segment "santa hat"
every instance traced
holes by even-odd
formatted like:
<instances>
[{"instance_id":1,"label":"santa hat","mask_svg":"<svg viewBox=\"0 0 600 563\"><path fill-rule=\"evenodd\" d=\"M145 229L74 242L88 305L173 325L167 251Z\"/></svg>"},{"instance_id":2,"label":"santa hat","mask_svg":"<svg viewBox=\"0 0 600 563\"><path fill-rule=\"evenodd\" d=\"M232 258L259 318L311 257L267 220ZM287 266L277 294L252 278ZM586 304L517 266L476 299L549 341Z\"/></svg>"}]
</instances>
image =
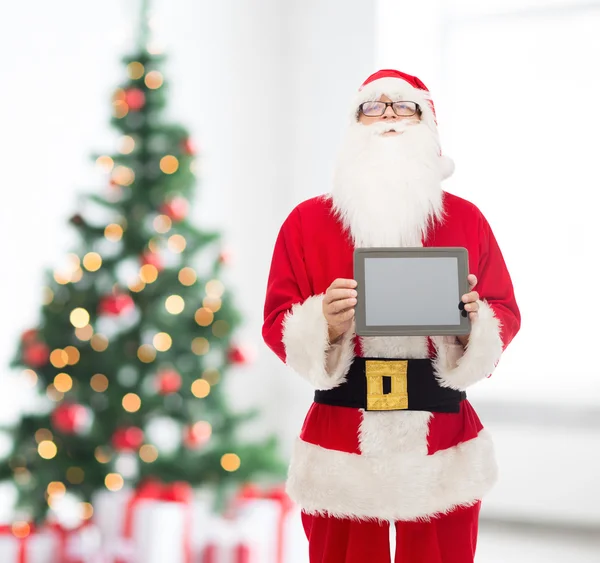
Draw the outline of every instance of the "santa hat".
<instances>
[{"instance_id":1,"label":"santa hat","mask_svg":"<svg viewBox=\"0 0 600 563\"><path fill-rule=\"evenodd\" d=\"M367 78L360 88L353 102L353 116L356 121L358 107L364 102L378 100L383 94L395 101L400 100L417 102L421 110L421 121L428 125L437 137L437 124L434 105L429 91L423 82L417 77L392 69L384 69L376 72ZM454 171L454 162L448 156L442 156L440 151L440 163L443 179L450 177Z\"/></svg>"}]
</instances>

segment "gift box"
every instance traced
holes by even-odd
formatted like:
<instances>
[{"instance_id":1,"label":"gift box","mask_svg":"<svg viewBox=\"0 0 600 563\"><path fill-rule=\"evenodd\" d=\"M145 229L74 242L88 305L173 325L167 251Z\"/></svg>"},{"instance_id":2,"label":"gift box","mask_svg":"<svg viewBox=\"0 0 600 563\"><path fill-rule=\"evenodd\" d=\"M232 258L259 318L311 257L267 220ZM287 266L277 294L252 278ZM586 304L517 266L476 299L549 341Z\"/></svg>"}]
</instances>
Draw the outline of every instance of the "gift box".
<instances>
[{"instance_id":1,"label":"gift box","mask_svg":"<svg viewBox=\"0 0 600 563\"><path fill-rule=\"evenodd\" d=\"M251 538L253 543L253 555L259 563L307 563L308 546L301 522L300 509L289 499L283 487L278 487L266 490L262 490L257 487L250 485L242 489L232 505L229 515L234 518L245 537Z\"/></svg>"},{"instance_id":2,"label":"gift box","mask_svg":"<svg viewBox=\"0 0 600 563\"><path fill-rule=\"evenodd\" d=\"M208 533L205 537L205 541L194 563L261 563L260 554L257 543L243 527L241 522L225 518L213 517L208 524Z\"/></svg>"},{"instance_id":3,"label":"gift box","mask_svg":"<svg viewBox=\"0 0 600 563\"><path fill-rule=\"evenodd\" d=\"M114 492L103 491L94 497L94 521L100 530L101 538L101 550L106 563L192 563L191 536L192 502L192 489L188 483L180 483L165 484L149 479L141 484L137 489Z\"/></svg>"},{"instance_id":4,"label":"gift box","mask_svg":"<svg viewBox=\"0 0 600 563\"><path fill-rule=\"evenodd\" d=\"M36 530L28 523L17 528L10 525L0 525L0 562L5 563L64 563L65 558L63 549L64 545L61 535L55 530L44 528Z\"/></svg>"}]
</instances>

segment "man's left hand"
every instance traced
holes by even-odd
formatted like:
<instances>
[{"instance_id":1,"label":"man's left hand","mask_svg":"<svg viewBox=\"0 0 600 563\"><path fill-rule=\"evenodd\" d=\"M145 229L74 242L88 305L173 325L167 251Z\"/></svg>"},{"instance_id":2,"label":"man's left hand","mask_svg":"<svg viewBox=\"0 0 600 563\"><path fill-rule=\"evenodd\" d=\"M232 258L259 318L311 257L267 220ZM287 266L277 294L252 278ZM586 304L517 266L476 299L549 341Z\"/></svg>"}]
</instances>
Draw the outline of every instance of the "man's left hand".
<instances>
[{"instance_id":1,"label":"man's left hand","mask_svg":"<svg viewBox=\"0 0 600 563\"><path fill-rule=\"evenodd\" d=\"M469 284L470 292L462 296L461 303L464 304L464 310L468 313L471 323L476 322L478 315L479 306L478 301L480 297L477 291L473 291L473 290L477 283L476 275L470 274L467 279ZM463 348L467 346L469 339L469 335L465 335L463 336L456 336L463 346Z\"/></svg>"}]
</instances>

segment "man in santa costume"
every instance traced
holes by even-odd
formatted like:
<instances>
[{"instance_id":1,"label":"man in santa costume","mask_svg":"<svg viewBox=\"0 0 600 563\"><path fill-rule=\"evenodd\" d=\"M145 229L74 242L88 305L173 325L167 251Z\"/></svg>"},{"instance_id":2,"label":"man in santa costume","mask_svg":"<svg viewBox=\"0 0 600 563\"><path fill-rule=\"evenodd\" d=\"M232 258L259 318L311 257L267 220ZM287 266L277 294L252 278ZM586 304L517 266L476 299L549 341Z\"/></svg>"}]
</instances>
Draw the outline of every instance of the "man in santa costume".
<instances>
[{"instance_id":1,"label":"man in santa costume","mask_svg":"<svg viewBox=\"0 0 600 563\"><path fill-rule=\"evenodd\" d=\"M425 85L418 78L393 70L382 70L367 78L353 101L351 123L337 163L332 193L300 203L285 220L276 242L267 289L263 335L271 350L315 387L315 396L292 454L287 491L302 509L311 563L390 563L389 526L396 526L396 563L473 563L481 499L494 484L497 471L491 439L466 397L466 389L491 375L502 353L520 328L520 317L509 273L489 224L474 204L442 190L441 181L452 173L452 162L441 154L433 102ZM353 278L353 249L360 247L464 247L468 250L471 291L463 296L459 306L471 320L471 334L466 337L357 337L354 332L355 282ZM374 363L389 376L397 369L406 369L409 389L408 408L370 412L365 406L366 378Z\"/></svg>"}]
</instances>

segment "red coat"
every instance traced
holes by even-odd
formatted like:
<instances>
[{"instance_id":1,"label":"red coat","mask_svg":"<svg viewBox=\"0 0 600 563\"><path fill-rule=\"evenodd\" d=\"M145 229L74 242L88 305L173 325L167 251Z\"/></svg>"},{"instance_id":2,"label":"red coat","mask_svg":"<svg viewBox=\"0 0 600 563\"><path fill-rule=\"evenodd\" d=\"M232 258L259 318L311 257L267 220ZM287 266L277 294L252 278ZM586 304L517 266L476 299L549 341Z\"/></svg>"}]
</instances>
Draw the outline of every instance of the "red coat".
<instances>
[{"instance_id":1,"label":"red coat","mask_svg":"<svg viewBox=\"0 0 600 563\"><path fill-rule=\"evenodd\" d=\"M444 193L444 222L435 224L423 246L439 247L460 246L468 249L470 272L478 277L477 290L481 296L479 316L473 325L467 350L448 337L357 337L351 332L333 346L329 346L327 326L322 310L322 296L335 278L353 278L353 245L351 237L333 213L331 200L324 196L309 200L296 207L283 224L275 246L266 296L263 335L266 343L279 357L318 389L328 389L341 385L354 356L397 358L433 358L438 379L442 385L463 390L491 374L502 352L519 330L520 318L510 277L500 250L487 221L474 205L454 195ZM411 520L426 517L477 501L490 489L496 478L496 467L491 440L469 402L464 400L458 414L414 411L367 412L363 410L312 403L292 456L288 482L288 493L306 512L390 520Z\"/></svg>"}]
</instances>

